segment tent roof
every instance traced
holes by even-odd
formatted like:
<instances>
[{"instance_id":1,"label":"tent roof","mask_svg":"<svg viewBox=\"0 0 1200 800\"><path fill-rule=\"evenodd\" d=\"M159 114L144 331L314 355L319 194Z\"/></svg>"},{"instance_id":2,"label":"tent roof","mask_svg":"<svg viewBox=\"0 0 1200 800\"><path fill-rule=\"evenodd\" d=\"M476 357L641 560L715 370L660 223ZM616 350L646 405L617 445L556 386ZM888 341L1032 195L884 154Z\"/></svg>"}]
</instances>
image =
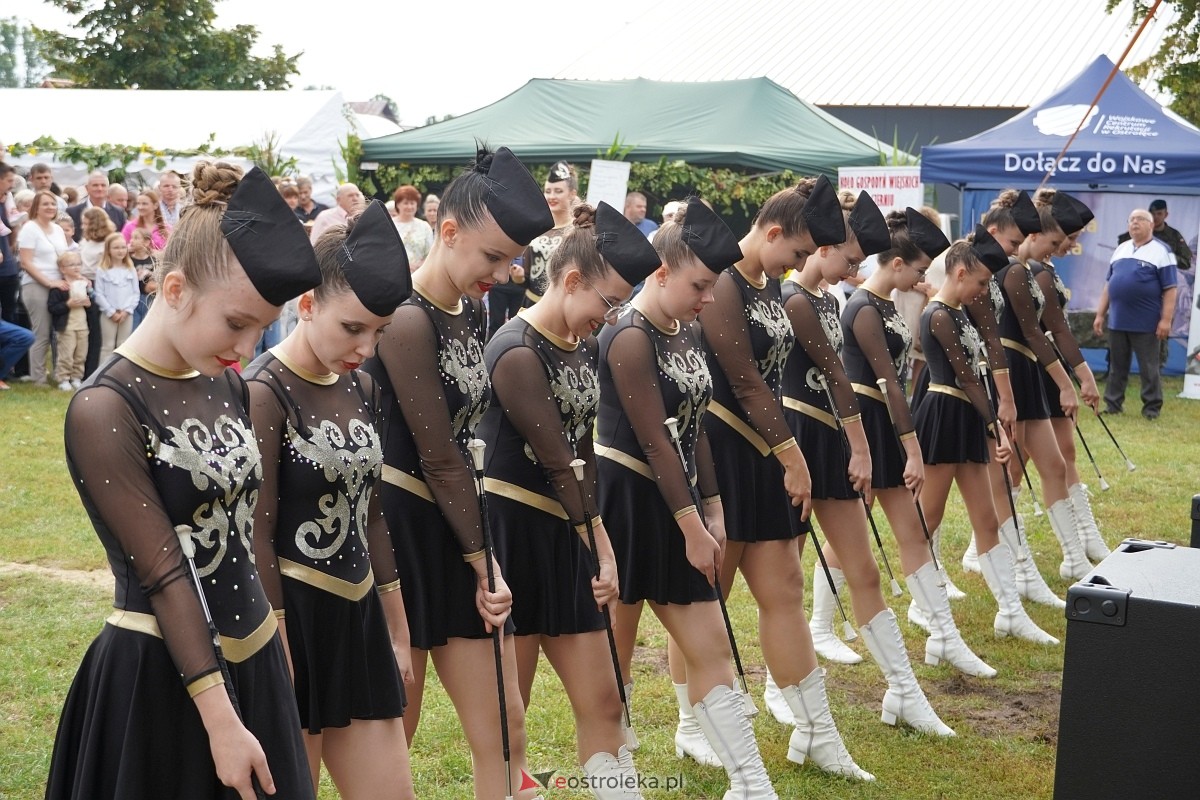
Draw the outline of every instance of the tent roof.
<instances>
[{"instance_id":1,"label":"tent roof","mask_svg":"<svg viewBox=\"0 0 1200 800\"><path fill-rule=\"evenodd\" d=\"M655 161L662 157L686 160L694 164L733 166L771 171L787 169L802 173L835 172L838 166L876 164L880 156L874 139L800 100L787 90L766 78L704 83L667 83L640 79L624 81L577 81L536 79L497 102L463 116L363 143L364 159L370 161L440 164L462 164L474 158L476 138L495 146L506 145L528 162L548 162L562 159L584 163L609 149L615 140L633 148L626 160Z\"/></svg>"},{"instance_id":2,"label":"tent roof","mask_svg":"<svg viewBox=\"0 0 1200 800\"><path fill-rule=\"evenodd\" d=\"M1053 179L1058 188L1107 187L1118 190L1139 187L1176 187L1183 193L1200 193L1200 131L1162 107L1119 71L1086 122ZM924 182L990 187L1037 185L1082 119L1114 66L1106 56L1100 56L1086 69L1053 94L997 127L957 142L922 148L922 178Z\"/></svg>"},{"instance_id":3,"label":"tent roof","mask_svg":"<svg viewBox=\"0 0 1200 800\"><path fill-rule=\"evenodd\" d=\"M885 106L1023 108L1052 91L1060 76L1077 73L1102 52L1117 58L1132 38L1132 0L1122 0L1110 15L1102 0L1010 0L999 4L956 0L886 3L876 0L743 0L733 6L725 0L692 0L684 9L673 3L648 3L646 12L616 33L583 30L571 42L579 55L554 77L577 79L611 79L641 77L661 80L704 81L766 76L818 106ZM1130 53L1130 63L1138 63L1156 51L1170 23L1179 15L1173 4L1164 4Z\"/></svg>"}]
</instances>

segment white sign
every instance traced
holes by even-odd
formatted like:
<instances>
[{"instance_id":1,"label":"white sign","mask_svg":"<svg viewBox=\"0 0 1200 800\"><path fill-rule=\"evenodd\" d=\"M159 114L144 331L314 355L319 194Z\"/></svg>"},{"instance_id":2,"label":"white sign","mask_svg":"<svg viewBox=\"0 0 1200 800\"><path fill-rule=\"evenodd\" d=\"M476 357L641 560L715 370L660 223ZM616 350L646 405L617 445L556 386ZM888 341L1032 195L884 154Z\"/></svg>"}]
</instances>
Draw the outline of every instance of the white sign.
<instances>
[{"instance_id":1,"label":"white sign","mask_svg":"<svg viewBox=\"0 0 1200 800\"><path fill-rule=\"evenodd\" d=\"M857 194L861 191L867 191L885 215L892 210L902 210L907 207L919 208L924 205L924 187L920 179L920 166L892 167L881 166L877 167L843 167L838 170L838 190L849 190Z\"/></svg>"},{"instance_id":2,"label":"white sign","mask_svg":"<svg viewBox=\"0 0 1200 800\"><path fill-rule=\"evenodd\" d=\"M627 191L631 165L629 162L623 162L596 159L592 160L586 200L589 205L596 207L600 201L604 201L619 211L623 211Z\"/></svg>"}]
</instances>

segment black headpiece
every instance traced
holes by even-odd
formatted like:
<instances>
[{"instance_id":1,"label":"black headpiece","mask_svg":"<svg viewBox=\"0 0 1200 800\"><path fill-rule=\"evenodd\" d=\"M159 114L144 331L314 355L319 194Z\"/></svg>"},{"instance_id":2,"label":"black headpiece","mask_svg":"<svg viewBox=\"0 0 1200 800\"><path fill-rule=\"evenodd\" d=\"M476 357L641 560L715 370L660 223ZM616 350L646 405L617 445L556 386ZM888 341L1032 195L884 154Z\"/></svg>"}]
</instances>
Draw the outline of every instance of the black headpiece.
<instances>
[{"instance_id":1,"label":"black headpiece","mask_svg":"<svg viewBox=\"0 0 1200 800\"><path fill-rule=\"evenodd\" d=\"M1021 190L1016 201L1010 209L1014 220L1023 235L1027 236L1034 233L1040 233L1042 229L1040 217L1036 207L1026 191Z\"/></svg>"},{"instance_id":2,"label":"black headpiece","mask_svg":"<svg viewBox=\"0 0 1200 800\"><path fill-rule=\"evenodd\" d=\"M596 210L595 223L596 249L621 277L632 286L636 286L661 265L661 259L642 232L621 213L602 200Z\"/></svg>"},{"instance_id":3,"label":"black headpiece","mask_svg":"<svg viewBox=\"0 0 1200 800\"><path fill-rule=\"evenodd\" d=\"M836 245L846 241L845 221L836 191L827 177L820 174L801 211L806 226L816 246Z\"/></svg>"},{"instance_id":4,"label":"black headpiece","mask_svg":"<svg viewBox=\"0 0 1200 800\"><path fill-rule=\"evenodd\" d=\"M909 240L931 259L935 258L950 247L950 242L940 228L918 211L908 206L905 211Z\"/></svg>"},{"instance_id":5,"label":"black headpiece","mask_svg":"<svg viewBox=\"0 0 1200 800\"><path fill-rule=\"evenodd\" d=\"M681 231L682 240L703 264L714 273L719 273L742 260L743 255L736 238L725 222L697 197L689 197L686 202L686 209Z\"/></svg>"},{"instance_id":6,"label":"black headpiece","mask_svg":"<svg viewBox=\"0 0 1200 800\"><path fill-rule=\"evenodd\" d=\"M972 244L972 248L976 256L993 274L998 272L1009 264L1009 258L1004 252L998 241L981 225L977 225L975 229Z\"/></svg>"},{"instance_id":7,"label":"black headpiece","mask_svg":"<svg viewBox=\"0 0 1200 800\"><path fill-rule=\"evenodd\" d=\"M490 159L484 158L474 169L487 177L489 188L485 203L492 216L504 233L517 244L524 246L538 236L552 229L554 225L542 188L537 184L527 169L507 147L500 147L492 154Z\"/></svg>"},{"instance_id":8,"label":"black headpiece","mask_svg":"<svg viewBox=\"0 0 1200 800\"><path fill-rule=\"evenodd\" d=\"M1085 226L1075 205L1071 202L1071 198L1065 193L1056 191L1051 204L1051 214L1065 235L1075 234Z\"/></svg>"},{"instance_id":9,"label":"black headpiece","mask_svg":"<svg viewBox=\"0 0 1200 800\"><path fill-rule=\"evenodd\" d=\"M260 295L272 305L278 306L321 284L321 273L305 229L268 176L259 167L254 167L242 177L228 202L220 224L222 234Z\"/></svg>"},{"instance_id":10,"label":"black headpiece","mask_svg":"<svg viewBox=\"0 0 1200 800\"><path fill-rule=\"evenodd\" d=\"M1063 195L1071 205L1080 219L1081 224L1080 231L1089 224L1095 218L1094 214L1086 204L1071 195L1063 193L1057 193Z\"/></svg>"},{"instance_id":11,"label":"black headpiece","mask_svg":"<svg viewBox=\"0 0 1200 800\"><path fill-rule=\"evenodd\" d=\"M849 215L848 222L864 255L882 253L891 247L891 237L884 216L868 192L862 190Z\"/></svg>"},{"instance_id":12,"label":"black headpiece","mask_svg":"<svg viewBox=\"0 0 1200 800\"><path fill-rule=\"evenodd\" d=\"M547 176L547 182L556 183L570 180L571 176L571 169L568 163L564 161L559 161L552 165Z\"/></svg>"},{"instance_id":13,"label":"black headpiece","mask_svg":"<svg viewBox=\"0 0 1200 800\"><path fill-rule=\"evenodd\" d=\"M350 286L360 301L371 313L381 317L389 316L412 293L411 278L407 255L397 228L383 204L374 199L356 220L337 253L337 259Z\"/></svg>"}]
</instances>

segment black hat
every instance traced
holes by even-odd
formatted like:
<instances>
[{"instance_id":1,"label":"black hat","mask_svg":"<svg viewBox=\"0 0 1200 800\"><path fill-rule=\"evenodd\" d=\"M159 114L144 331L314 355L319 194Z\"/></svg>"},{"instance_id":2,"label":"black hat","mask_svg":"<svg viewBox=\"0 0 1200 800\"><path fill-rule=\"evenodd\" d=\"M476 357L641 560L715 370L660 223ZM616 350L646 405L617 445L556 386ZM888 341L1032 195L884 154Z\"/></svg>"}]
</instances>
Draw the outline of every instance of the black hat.
<instances>
[{"instance_id":1,"label":"black hat","mask_svg":"<svg viewBox=\"0 0 1200 800\"><path fill-rule=\"evenodd\" d=\"M661 265L661 259L642 232L621 213L602 200L596 209L595 222L596 249L621 277L632 286L636 286Z\"/></svg>"},{"instance_id":2,"label":"black hat","mask_svg":"<svg viewBox=\"0 0 1200 800\"><path fill-rule=\"evenodd\" d=\"M683 241L702 263L714 273L718 273L742 260L743 254L735 236L723 220L697 197L688 197L686 204L686 209L681 231Z\"/></svg>"},{"instance_id":3,"label":"black hat","mask_svg":"<svg viewBox=\"0 0 1200 800\"><path fill-rule=\"evenodd\" d=\"M1070 197L1065 193L1056 191L1051 204L1051 214L1064 234L1070 235L1082 230L1085 224Z\"/></svg>"},{"instance_id":4,"label":"black hat","mask_svg":"<svg viewBox=\"0 0 1200 800\"><path fill-rule=\"evenodd\" d=\"M806 226L817 247L840 244L846 241L845 219L834 187L825 175L820 175L802 209L802 215Z\"/></svg>"},{"instance_id":5,"label":"black hat","mask_svg":"<svg viewBox=\"0 0 1200 800\"><path fill-rule=\"evenodd\" d=\"M411 293L411 277L407 255L397 228L383 204L374 199L357 218L337 254L337 259L350 286L360 301L371 313L381 317L389 316Z\"/></svg>"},{"instance_id":6,"label":"black hat","mask_svg":"<svg viewBox=\"0 0 1200 800\"><path fill-rule=\"evenodd\" d=\"M918 211L908 206L905 212L907 224L908 239L931 259L935 258L950 247L950 242L940 228Z\"/></svg>"},{"instance_id":7,"label":"black hat","mask_svg":"<svg viewBox=\"0 0 1200 800\"><path fill-rule=\"evenodd\" d=\"M1004 252L998 241L981 225L977 225L975 229L972 244L972 248L976 256L993 274L998 272L1009 264L1009 258Z\"/></svg>"},{"instance_id":8,"label":"black hat","mask_svg":"<svg viewBox=\"0 0 1200 800\"><path fill-rule=\"evenodd\" d=\"M492 216L504 233L517 244L524 246L538 236L554 228L554 223L542 190L525 167L507 147L500 147L488 157L483 155L473 169L487 178L490 189L484 201Z\"/></svg>"},{"instance_id":9,"label":"black hat","mask_svg":"<svg viewBox=\"0 0 1200 800\"><path fill-rule=\"evenodd\" d=\"M259 167L254 167L242 177L228 202L220 223L221 232L259 294L272 305L279 306L321 284L321 274L314 252L303 225L268 176Z\"/></svg>"},{"instance_id":10,"label":"black hat","mask_svg":"<svg viewBox=\"0 0 1200 800\"><path fill-rule=\"evenodd\" d=\"M1069 195L1065 195L1074 208L1076 212L1079 216L1082 223L1082 227L1086 227L1096 217L1087 205L1073 196Z\"/></svg>"},{"instance_id":11,"label":"black hat","mask_svg":"<svg viewBox=\"0 0 1200 800\"><path fill-rule=\"evenodd\" d=\"M1158 210L1167 210L1168 206L1166 200L1160 198L1152 201L1149 205L1148 209L1152 212Z\"/></svg>"},{"instance_id":12,"label":"black hat","mask_svg":"<svg viewBox=\"0 0 1200 800\"><path fill-rule=\"evenodd\" d=\"M564 161L559 161L552 165L547 176L547 182L553 183L567 181L571 178L571 169L568 163Z\"/></svg>"},{"instance_id":13,"label":"black hat","mask_svg":"<svg viewBox=\"0 0 1200 800\"><path fill-rule=\"evenodd\" d=\"M862 190L849 215L848 222L864 255L869 255L883 252L891 248L891 237L884 216L868 192Z\"/></svg>"},{"instance_id":14,"label":"black hat","mask_svg":"<svg viewBox=\"0 0 1200 800\"><path fill-rule=\"evenodd\" d=\"M1040 217L1036 207L1025 190L1021 190L1016 200L1010 210L1014 220L1023 235L1027 236L1034 233L1040 233L1042 229Z\"/></svg>"}]
</instances>

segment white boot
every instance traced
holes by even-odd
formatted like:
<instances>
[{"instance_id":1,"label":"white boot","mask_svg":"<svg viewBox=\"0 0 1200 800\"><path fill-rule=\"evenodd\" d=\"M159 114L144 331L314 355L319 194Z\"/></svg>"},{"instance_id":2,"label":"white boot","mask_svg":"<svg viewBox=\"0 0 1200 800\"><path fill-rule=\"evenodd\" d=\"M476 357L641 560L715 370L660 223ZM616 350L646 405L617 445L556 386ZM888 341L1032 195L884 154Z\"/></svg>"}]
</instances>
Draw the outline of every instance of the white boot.
<instances>
[{"instance_id":1,"label":"white boot","mask_svg":"<svg viewBox=\"0 0 1200 800\"><path fill-rule=\"evenodd\" d=\"M772 675L768 669L767 671L763 697L764 703L773 717L782 725L794 726L795 720L789 707Z\"/></svg>"},{"instance_id":2,"label":"white boot","mask_svg":"<svg viewBox=\"0 0 1200 800\"><path fill-rule=\"evenodd\" d=\"M1061 609L1065 608L1065 602L1055 594L1046 583L1035 562L1027 539L1022 535L1018 537L1017 529L1010 518L1000 525L999 538L1008 547L1014 566L1016 588L1019 596L1033 602Z\"/></svg>"},{"instance_id":3,"label":"white boot","mask_svg":"<svg viewBox=\"0 0 1200 800\"><path fill-rule=\"evenodd\" d=\"M836 597L818 560L814 567L812 588L813 596L812 612L809 623L814 648L819 656L827 660L847 664L856 664L863 660L861 656L844 643L835 631L833 622L836 605ZM844 571L831 567L829 573L839 594L845 584Z\"/></svg>"},{"instance_id":4,"label":"white boot","mask_svg":"<svg viewBox=\"0 0 1200 800\"><path fill-rule=\"evenodd\" d=\"M1087 558L1094 562L1098 562L1109 556L1111 552L1102 537L1090 504L1089 493L1086 485L1079 482L1069 487L1069 495L1083 539Z\"/></svg>"},{"instance_id":5,"label":"white boot","mask_svg":"<svg viewBox=\"0 0 1200 800\"><path fill-rule=\"evenodd\" d=\"M617 757L605 752L595 753L583 767L594 800L641 800L642 796L638 787L638 776L627 748L623 745L619 748Z\"/></svg>"},{"instance_id":6,"label":"white boot","mask_svg":"<svg viewBox=\"0 0 1200 800\"><path fill-rule=\"evenodd\" d=\"M1054 503L1048 508L1047 512L1052 529L1062 548L1063 558L1059 568L1060 577L1066 580L1071 579L1079 580L1087 575L1091 570L1076 521L1073 505L1068 497Z\"/></svg>"},{"instance_id":7,"label":"white boot","mask_svg":"<svg viewBox=\"0 0 1200 800\"><path fill-rule=\"evenodd\" d=\"M997 638L1012 636L1040 644L1058 644L1058 640L1038 627L1026 613L1016 590L1016 578L1010 549L1002 542L986 553L979 554L985 580L999 607L994 623L994 630Z\"/></svg>"},{"instance_id":8,"label":"white boot","mask_svg":"<svg viewBox=\"0 0 1200 800\"><path fill-rule=\"evenodd\" d=\"M977 677L992 678L997 672L973 653L963 640L952 615L945 587L938 586L938 574L931 561L923 565L913 574L906 578L910 593L925 613L930 622L930 634L926 644L925 662L936 667L943 659L963 673Z\"/></svg>"},{"instance_id":9,"label":"white boot","mask_svg":"<svg viewBox=\"0 0 1200 800\"><path fill-rule=\"evenodd\" d=\"M915 598L915 594L913 594L913 598L910 602L907 612L907 618L909 622L927 633L931 633L930 621L925 612ZM910 594L912 594L911 589L910 585Z\"/></svg>"},{"instance_id":10,"label":"white boot","mask_svg":"<svg viewBox=\"0 0 1200 800\"><path fill-rule=\"evenodd\" d=\"M894 726L899 719L919 731L942 736L955 736L954 732L940 720L930 705L913 672L896 619L891 610L886 608L860 629L865 642L888 682L888 688L883 700L882 722Z\"/></svg>"},{"instance_id":11,"label":"white boot","mask_svg":"<svg viewBox=\"0 0 1200 800\"><path fill-rule=\"evenodd\" d=\"M782 692L796 719L796 726L789 741L788 760L801 765L809 758L822 771L864 781L874 781L875 777L858 766L848 752L836 728L831 712L825 688L824 671L818 667L797 685L784 688Z\"/></svg>"},{"instance_id":12,"label":"white boot","mask_svg":"<svg viewBox=\"0 0 1200 800\"><path fill-rule=\"evenodd\" d=\"M696 718L710 744L726 770L730 780L730 788L724 795L724 800L779 800L765 769L754 735L750 719L746 716L742 696L729 686L716 685L704 699L693 706Z\"/></svg>"},{"instance_id":13,"label":"white boot","mask_svg":"<svg viewBox=\"0 0 1200 800\"><path fill-rule=\"evenodd\" d=\"M681 759L687 756L704 766L720 767L721 763L704 737L703 732L698 724L688 697L687 685L673 684L679 708L679 719L675 736L676 757Z\"/></svg>"},{"instance_id":14,"label":"white boot","mask_svg":"<svg viewBox=\"0 0 1200 800\"><path fill-rule=\"evenodd\" d=\"M961 559L961 564L965 572L966 571L978 573L980 571L974 533L973 531L968 546Z\"/></svg>"},{"instance_id":15,"label":"white boot","mask_svg":"<svg viewBox=\"0 0 1200 800\"><path fill-rule=\"evenodd\" d=\"M942 558L941 546L941 527L940 525L931 533L932 550L941 569L940 574L941 581L945 583L944 587L947 595L950 600L957 600L965 598L966 594L951 581L945 568L945 563Z\"/></svg>"}]
</instances>

